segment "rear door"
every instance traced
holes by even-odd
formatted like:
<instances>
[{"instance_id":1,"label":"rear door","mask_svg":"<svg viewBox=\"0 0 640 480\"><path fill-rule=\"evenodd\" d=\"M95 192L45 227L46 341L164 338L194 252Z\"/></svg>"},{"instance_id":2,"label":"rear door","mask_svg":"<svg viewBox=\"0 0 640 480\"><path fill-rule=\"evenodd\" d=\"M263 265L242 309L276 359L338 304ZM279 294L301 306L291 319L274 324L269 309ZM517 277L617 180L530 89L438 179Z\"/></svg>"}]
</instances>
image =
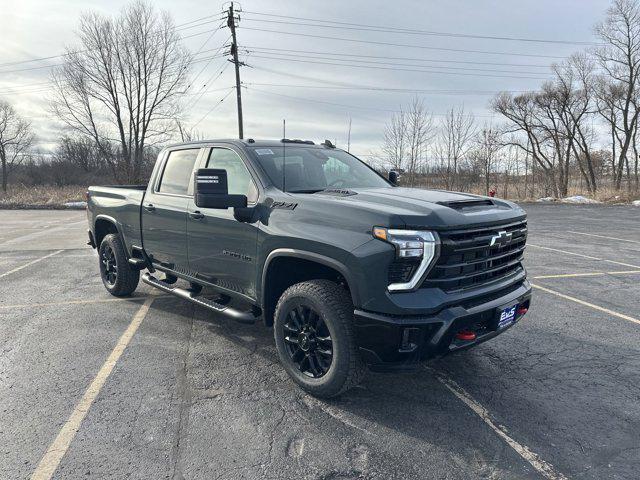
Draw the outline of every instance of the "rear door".
<instances>
[{"instance_id":1,"label":"rear door","mask_svg":"<svg viewBox=\"0 0 640 480\"><path fill-rule=\"evenodd\" d=\"M197 272L198 277L212 284L254 299L256 294L255 276L258 223L246 223L235 220L233 208L221 209L198 208L192 200L189 206L189 215L187 221L187 236L190 270ZM226 169L228 176L228 189L230 194L243 194L247 196L249 208L258 202L258 183L238 151L225 147L213 147L206 149L200 162L201 168L213 168Z\"/></svg>"},{"instance_id":2,"label":"rear door","mask_svg":"<svg viewBox=\"0 0 640 480\"><path fill-rule=\"evenodd\" d=\"M187 211L190 199L193 194L193 171L202 149L193 147L173 150L167 152L153 179L145 196L142 207L142 234L145 250L155 264L162 267L178 271L185 271L188 267L186 232Z\"/></svg>"}]
</instances>

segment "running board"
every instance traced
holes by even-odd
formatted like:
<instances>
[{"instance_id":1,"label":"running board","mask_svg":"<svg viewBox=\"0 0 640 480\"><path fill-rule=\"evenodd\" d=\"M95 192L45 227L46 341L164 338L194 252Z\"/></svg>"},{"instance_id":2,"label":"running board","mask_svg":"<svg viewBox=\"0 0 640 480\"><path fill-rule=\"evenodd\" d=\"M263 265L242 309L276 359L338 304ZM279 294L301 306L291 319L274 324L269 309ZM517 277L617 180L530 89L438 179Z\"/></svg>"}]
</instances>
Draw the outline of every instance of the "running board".
<instances>
[{"instance_id":1,"label":"running board","mask_svg":"<svg viewBox=\"0 0 640 480\"><path fill-rule=\"evenodd\" d=\"M147 284L166 292L195 303L208 309L227 316L241 323L252 324L256 322L256 316L250 312L243 312L230 307L200 296L192 291L170 285L148 273L142 274L142 281Z\"/></svg>"}]
</instances>

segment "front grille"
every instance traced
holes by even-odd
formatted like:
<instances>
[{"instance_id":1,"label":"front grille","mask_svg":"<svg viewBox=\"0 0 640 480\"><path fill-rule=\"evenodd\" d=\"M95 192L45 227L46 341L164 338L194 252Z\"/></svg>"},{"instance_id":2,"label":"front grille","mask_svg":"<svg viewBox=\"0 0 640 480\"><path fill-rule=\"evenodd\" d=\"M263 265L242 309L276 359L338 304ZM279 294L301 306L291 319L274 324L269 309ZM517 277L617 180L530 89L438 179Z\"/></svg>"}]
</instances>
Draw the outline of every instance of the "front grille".
<instances>
[{"instance_id":1,"label":"front grille","mask_svg":"<svg viewBox=\"0 0 640 480\"><path fill-rule=\"evenodd\" d=\"M439 258L429 273L422 286L426 288L440 288L447 292L452 292L476 287L504 279L515 275L523 270L522 261L527 235L527 225L526 221L500 225L444 232L439 232L441 245ZM505 231L511 234L511 241L503 246L495 245L490 247L491 239L499 233Z\"/></svg>"}]
</instances>

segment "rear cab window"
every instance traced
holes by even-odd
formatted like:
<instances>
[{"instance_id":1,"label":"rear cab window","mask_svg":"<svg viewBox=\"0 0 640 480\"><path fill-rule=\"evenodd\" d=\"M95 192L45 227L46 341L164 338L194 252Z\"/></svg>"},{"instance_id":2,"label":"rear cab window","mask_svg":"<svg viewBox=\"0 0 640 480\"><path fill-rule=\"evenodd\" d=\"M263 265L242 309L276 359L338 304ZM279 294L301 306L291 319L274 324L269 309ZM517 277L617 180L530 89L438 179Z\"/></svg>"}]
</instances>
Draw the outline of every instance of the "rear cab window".
<instances>
[{"instance_id":1,"label":"rear cab window","mask_svg":"<svg viewBox=\"0 0 640 480\"><path fill-rule=\"evenodd\" d=\"M200 148L177 150L169 152L163 171L157 191L159 193L178 195L187 195L191 179L194 166L200 152Z\"/></svg>"}]
</instances>

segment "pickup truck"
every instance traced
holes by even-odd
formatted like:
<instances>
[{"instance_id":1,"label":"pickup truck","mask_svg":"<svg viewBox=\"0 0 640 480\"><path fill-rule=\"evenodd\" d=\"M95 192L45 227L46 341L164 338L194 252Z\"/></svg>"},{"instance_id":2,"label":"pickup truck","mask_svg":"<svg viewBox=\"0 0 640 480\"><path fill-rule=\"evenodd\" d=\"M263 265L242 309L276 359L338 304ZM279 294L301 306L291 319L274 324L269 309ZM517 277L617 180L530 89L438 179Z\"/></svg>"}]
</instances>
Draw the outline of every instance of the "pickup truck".
<instances>
[{"instance_id":1,"label":"pickup truck","mask_svg":"<svg viewBox=\"0 0 640 480\"><path fill-rule=\"evenodd\" d=\"M466 349L499 335L517 323L530 307L531 291L522 262L527 234L526 214L519 206L503 200L460 193L399 187L396 171L386 178L355 157L326 141L320 144L301 140L262 141L250 139L195 142L170 146L160 153L147 186L91 186L88 191L89 244L98 250L100 275L107 290L114 296L129 296L137 287L142 270L144 283L238 321L273 327L276 349L284 369L301 388L318 397L333 397L358 384L367 370L400 371L415 369L422 361Z\"/></svg>"}]
</instances>

